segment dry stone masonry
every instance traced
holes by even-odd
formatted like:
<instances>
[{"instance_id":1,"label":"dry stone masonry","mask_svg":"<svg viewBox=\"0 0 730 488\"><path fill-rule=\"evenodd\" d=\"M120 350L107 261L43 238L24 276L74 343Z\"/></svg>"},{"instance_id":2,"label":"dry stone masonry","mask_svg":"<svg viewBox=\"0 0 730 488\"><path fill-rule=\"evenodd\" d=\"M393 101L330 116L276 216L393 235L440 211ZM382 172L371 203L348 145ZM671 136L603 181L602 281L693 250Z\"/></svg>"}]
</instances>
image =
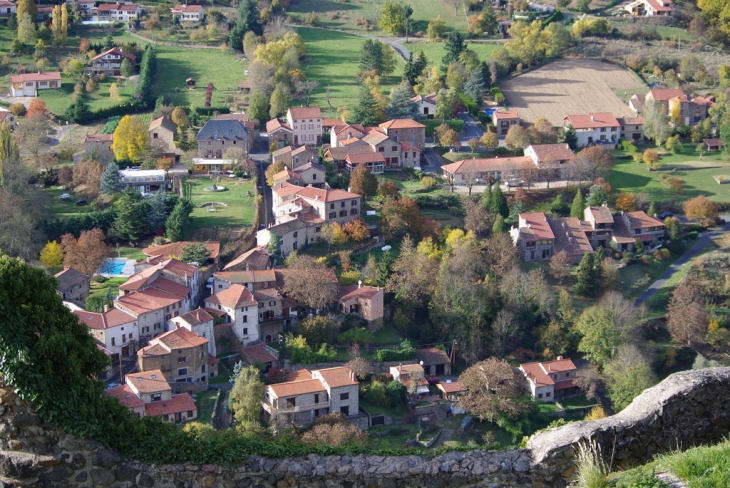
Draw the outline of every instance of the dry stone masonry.
<instances>
[{"instance_id":1,"label":"dry stone masonry","mask_svg":"<svg viewBox=\"0 0 730 488\"><path fill-rule=\"evenodd\" d=\"M25 486L46 487L193 488L201 487L224 488L301 488L496 487L565 487L574 471L573 458L576 445L590 439L599 444L605 457L620 466L643 463L659 452L719 441L730 432L730 368L714 368L674 374L658 385L645 391L626 409L613 417L591 422L578 422L532 436L525 450L452 452L436 456L385 457L369 455L347 456L311 456L286 459L272 459L250 456L235 466L193 465L152 465L125 459L92 441L80 439L42 421L8 386L0 388L0 484L4 487Z\"/></svg>"}]
</instances>

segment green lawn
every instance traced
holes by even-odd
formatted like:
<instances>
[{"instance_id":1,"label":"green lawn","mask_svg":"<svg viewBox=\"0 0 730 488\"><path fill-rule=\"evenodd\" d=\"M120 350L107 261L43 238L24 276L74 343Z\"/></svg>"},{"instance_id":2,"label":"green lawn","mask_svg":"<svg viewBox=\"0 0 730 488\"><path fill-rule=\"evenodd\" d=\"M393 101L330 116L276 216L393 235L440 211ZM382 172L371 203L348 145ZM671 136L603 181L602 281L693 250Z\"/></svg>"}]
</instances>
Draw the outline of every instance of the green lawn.
<instances>
[{"instance_id":1,"label":"green lawn","mask_svg":"<svg viewBox=\"0 0 730 488\"><path fill-rule=\"evenodd\" d=\"M416 424L393 424L391 425L382 425L373 427L368 430L368 442L369 446L379 449L386 449L390 448L394 449L406 447L406 441L415 439L419 428Z\"/></svg>"},{"instance_id":2,"label":"green lawn","mask_svg":"<svg viewBox=\"0 0 730 488\"><path fill-rule=\"evenodd\" d=\"M687 145L681 154L661 156L660 162L663 166L668 167L671 171L663 172L672 177L678 177L686 184L685 188L680 195L675 195L666 184L660 181L659 176L663 171L650 171L647 165L629 160L616 160L612 173L608 178L609 182L617 192L624 191L633 193L640 192L648 193L653 200L659 202L676 199L685 200L702 194L715 201L730 201L730 185L720 185L712 177L716 175L727 174L730 170L730 164L722 161L719 153L705 153L702 157ZM623 154L619 150L614 154Z\"/></svg>"},{"instance_id":3,"label":"green lawn","mask_svg":"<svg viewBox=\"0 0 730 488\"><path fill-rule=\"evenodd\" d=\"M403 340L393 325L392 322L388 321L384 325L380 330L376 331L373 335L373 343L379 345L383 345L400 344Z\"/></svg>"},{"instance_id":4,"label":"green lawn","mask_svg":"<svg viewBox=\"0 0 730 488\"><path fill-rule=\"evenodd\" d=\"M418 51L423 51L429 62L435 65L440 65L445 52L445 44L442 42L437 42L417 41L406 45L406 48L413 53L416 58ZM471 42L467 44L468 49L474 51L478 56L480 60L487 60L492 54L502 43L496 42L487 43L483 42Z\"/></svg>"},{"instance_id":5,"label":"green lawn","mask_svg":"<svg viewBox=\"0 0 730 488\"><path fill-rule=\"evenodd\" d=\"M372 415L387 415L393 418L400 418L405 417L407 413L405 405L401 404L395 407L384 407L368 403L361 398L359 403L360 407L364 409Z\"/></svg>"},{"instance_id":6,"label":"green lawn","mask_svg":"<svg viewBox=\"0 0 730 488\"><path fill-rule=\"evenodd\" d=\"M71 190L62 190L57 187L50 187L43 190L47 196L42 203L45 209L54 216L59 217L66 217L81 213L90 212L93 210L88 206L76 206L75 202L84 196L75 193ZM60 199L60 194L68 193L71 198L64 200Z\"/></svg>"},{"instance_id":7,"label":"green lawn","mask_svg":"<svg viewBox=\"0 0 730 488\"><path fill-rule=\"evenodd\" d=\"M92 281L90 287L90 296L98 296L103 297L107 294L107 289L111 289L113 296L117 296L118 292L118 287L127 281L127 277L117 277L111 278L102 283L97 283Z\"/></svg>"},{"instance_id":8,"label":"green lawn","mask_svg":"<svg viewBox=\"0 0 730 488\"><path fill-rule=\"evenodd\" d=\"M638 262L624 267L619 270L619 287L624 295L628 297L634 298L642 292L664 272L678 256L673 256L669 259L648 265Z\"/></svg>"},{"instance_id":9,"label":"green lawn","mask_svg":"<svg viewBox=\"0 0 730 488\"><path fill-rule=\"evenodd\" d=\"M231 375L231 371L226 365L223 361L218 363L218 374L213 378L209 379L209 383L214 384L221 384L228 383Z\"/></svg>"},{"instance_id":10,"label":"green lawn","mask_svg":"<svg viewBox=\"0 0 730 488\"><path fill-rule=\"evenodd\" d=\"M195 421L208 424L212 421L214 410L215 402L218 391L219 390L215 389L201 392L196 394L195 403L198 409Z\"/></svg>"},{"instance_id":11,"label":"green lawn","mask_svg":"<svg viewBox=\"0 0 730 488\"><path fill-rule=\"evenodd\" d=\"M251 180L245 181L239 181L235 179L222 178L216 183L227 188L224 192L205 192L204 188L212 185L211 178L194 178L189 180L192 188L191 199L196 206L192 213L192 228L211 227L239 227L252 225L254 216L255 200L257 193ZM206 202L223 202L227 207L217 206L215 212L209 212L207 208L198 206ZM251 192L251 196L247 196L247 192Z\"/></svg>"},{"instance_id":12,"label":"green lawn","mask_svg":"<svg viewBox=\"0 0 730 488\"><path fill-rule=\"evenodd\" d=\"M579 396L571 397L560 400L561 405L562 405L567 409L574 408L578 408L596 405L599 403L594 400L588 400L584 394Z\"/></svg>"},{"instance_id":13,"label":"green lawn","mask_svg":"<svg viewBox=\"0 0 730 488\"><path fill-rule=\"evenodd\" d=\"M117 102L111 100L109 96L109 90L113 80L109 79L99 83L99 88L94 92L85 92L85 100L92 111L131 101L134 93L133 82L130 81L125 85L124 81L119 84L121 100ZM46 102L46 106L49 111L57 115L62 115L73 100L74 85L77 81L62 74L62 85L60 89L52 90L44 90L39 92L39 97Z\"/></svg>"},{"instance_id":14,"label":"green lawn","mask_svg":"<svg viewBox=\"0 0 730 488\"><path fill-rule=\"evenodd\" d=\"M365 39L361 37L343 33L309 28L298 28L297 31L305 42L306 48L306 58L301 65L307 79L319 81L320 85L312 94L311 105L319 105L326 117L337 118L336 108L345 105L352 109L357 103L361 83L356 77L360 55L360 51ZM393 74L389 77L381 80L381 87L386 96L401 80L403 62L399 62ZM332 108L326 102L326 87L330 85L330 101Z\"/></svg>"},{"instance_id":15,"label":"green lawn","mask_svg":"<svg viewBox=\"0 0 730 488\"><path fill-rule=\"evenodd\" d=\"M356 19L368 19L370 28L367 34L376 35L384 35L378 25L379 13L384 0L353 1L341 0L300 0L291 6L287 13L302 20L307 12L315 12L319 14L320 24L327 27L364 33L363 27L355 25ZM426 31L429 21L440 15L448 27L466 33L467 24L463 9L456 13L453 7L448 5L442 0L421 0L410 3L414 10L409 31L413 33ZM406 4L410 2L400 1L397 3Z\"/></svg>"}]
</instances>

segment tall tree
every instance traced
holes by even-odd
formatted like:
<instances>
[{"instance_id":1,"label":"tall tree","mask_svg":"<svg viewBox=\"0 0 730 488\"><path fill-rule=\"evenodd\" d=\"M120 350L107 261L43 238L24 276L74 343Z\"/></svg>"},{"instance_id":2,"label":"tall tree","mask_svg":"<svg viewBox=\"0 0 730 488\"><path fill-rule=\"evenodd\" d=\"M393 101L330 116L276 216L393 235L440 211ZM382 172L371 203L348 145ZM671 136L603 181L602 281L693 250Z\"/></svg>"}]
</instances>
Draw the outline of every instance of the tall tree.
<instances>
[{"instance_id":1,"label":"tall tree","mask_svg":"<svg viewBox=\"0 0 730 488\"><path fill-rule=\"evenodd\" d=\"M54 240L47 243L41 251L40 256L40 260L45 266L49 267L53 267L58 266L63 262L64 256L63 251L61 247L58 242Z\"/></svg>"},{"instance_id":2,"label":"tall tree","mask_svg":"<svg viewBox=\"0 0 730 488\"><path fill-rule=\"evenodd\" d=\"M688 346L693 342L701 340L707 329L707 313L704 301L699 290L690 286L679 286L674 291L667 307L668 312L667 317L667 324L673 339L680 343L686 341Z\"/></svg>"},{"instance_id":3,"label":"tall tree","mask_svg":"<svg viewBox=\"0 0 730 488\"><path fill-rule=\"evenodd\" d=\"M113 228L116 235L121 239L128 240L133 247L143 237L150 232L150 228L147 222L146 217L149 211L149 205L143 201L140 193L131 189L127 189L116 203L116 217Z\"/></svg>"},{"instance_id":4,"label":"tall tree","mask_svg":"<svg viewBox=\"0 0 730 488\"><path fill-rule=\"evenodd\" d=\"M100 192L103 194L110 195L116 193L122 188L122 184L120 180L119 167L115 161L109 162L101 175L100 182Z\"/></svg>"},{"instance_id":5,"label":"tall tree","mask_svg":"<svg viewBox=\"0 0 730 488\"><path fill-rule=\"evenodd\" d=\"M442 59L442 69L444 70L452 63L458 61L462 52L466 50L466 44L463 35L458 31L454 30L449 33L444 47L446 52Z\"/></svg>"},{"instance_id":6,"label":"tall tree","mask_svg":"<svg viewBox=\"0 0 730 488\"><path fill-rule=\"evenodd\" d=\"M323 309L333 301L338 289L337 279L332 269L325 264L319 262L311 256L303 255L298 255L291 260L284 276L284 285L282 290L285 295L296 300L301 304L312 308Z\"/></svg>"},{"instance_id":7,"label":"tall tree","mask_svg":"<svg viewBox=\"0 0 730 488\"><path fill-rule=\"evenodd\" d=\"M541 21L536 20L529 24L522 21L515 22L509 31L511 39L505 46L512 59L516 59L521 61L529 66L533 66L537 62L544 59L549 48L550 32L543 29L543 25Z\"/></svg>"},{"instance_id":8,"label":"tall tree","mask_svg":"<svg viewBox=\"0 0 730 488\"><path fill-rule=\"evenodd\" d=\"M390 96L386 110L386 114L389 119L404 119L415 118L418 114L418 105L411 100L412 94L412 89L410 84L408 81L404 81L397 87L392 90Z\"/></svg>"},{"instance_id":9,"label":"tall tree","mask_svg":"<svg viewBox=\"0 0 730 488\"><path fill-rule=\"evenodd\" d=\"M530 408L527 387L523 377L506 361L495 358L490 358L471 366L460 375L459 382L468 391L465 396L459 397L458 404L481 419L495 422L501 415L514 420Z\"/></svg>"},{"instance_id":10,"label":"tall tree","mask_svg":"<svg viewBox=\"0 0 730 488\"><path fill-rule=\"evenodd\" d=\"M193 206L189 200L183 199L179 199L166 221L165 225L167 238L173 242L184 240L186 232L189 226L190 220L190 213L192 212Z\"/></svg>"},{"instance_id":11,"label":"tall tree","mask_svg":"<svg viewBox=\"0 0 730 488\"><path fill-rule=\"evenodd\" d=\"M61 237L61 243L65 256L64 261L64 265L72 267L85 274L91 276L96 273L103 261L108 256L109 251L105 241L105 234L99 229L95 228L88 231L82 231L78 239L74 238L72 234L66 234Z\"/></svg>"},{"instance_id":12,"label":"tall tree","mask_svg":"<svg viewBox=\"0 0 730 488\"><path fill-rule=\"evenodd\" d=\"M405 30L406 18L404 8L400 4L390 0L386 0L381 7L379 23L380 28L385 32L394 36L400 36Z\"/></svg>"},{"instance_id":13,"label":"tall tree","mask_svg":"<svg viewBox=\"0 0 730 488\"><path fill-rule=\"evenodd\" d=\"M114 132L114 139L111 147L117 159L121 161L129 161L136 162L140 161L149 142L147 126L136 116L125 115L120 121Z\"/></svg>"},{"instance_id":14,"label":"tall tree","mask_svg":"<svg viewBox=\"0 0 730 488\"><path fill-rule=\"evenodd\" d=\"M498 214L505 218L509 217L509 207L506 198L503 193L499 184L496 184L492 190L488 210L493 216Z\"/></svg>"},{"instance_id":15,"label":"tall tree","mask_svg":"<svg viewBox=\"0 0 730 488\"><path fill-rule=\"evenodd\" d=\"M413 53L411 52L408 59L405 64L403 77L404 81L408 81L408 83L412 86L417 83L417 79L421 74L421 72L417 71L417 66L415 60L414 62ZM392 91L391 94L392 97Z\"/></svg>"},{"instance_id":16,"label":"tall tree","mask_svg":"<svg viewBox=\"0 0 730 488\"><path fill-rule=\"evenodd\" d=\"M168 210L168 198L164 191L156 191L152 198L148 200L149 210L146 219L147 222L153 232L160 228L164 227L166 221L169 213Z\"/></svg>"},{"instance_id":17,"label":"tall tree","mask_svg":"<svg viewBox=\"0 0 730 488\"><path fill-rule=\"evenodd\" d=\"M671 134L670 119L664 106L659 102L653 101L649 101L643 106L642 116L644 120L644 133L647 138L654 140L657 146L662 145Z\"/></svg>"},{"instance_id":18,"label":"tall tree","mask_svg":"<svg viewBox=\"0 0 730 488\"><path fill-rule=\"evenodd\" d=\"M261 405L264 398L265 385L260 378L260 372L254 365L246 367L241 367L236 378L228 400L228 405L233 414L235 419L245 428L254 428L259 425L261 416Z\"/></svg>"},{"instance_id":19,"label":"tall tree","mask_svg":"<svg viewBox=\"0 0 730 488\"><path fill-rule=\"evenodd\" d=\"M585 201L582 193L580 189L578 189L574 198L572 204L570 211L570 216L576 218L583 219L584 217Z\"/></svg>"},{"instance_id":20,"label":"tall tree","mask_svg":"<svg viewBox=\"0 0 730 488\"><path fill-rule=\"evenodd\" d=\"M582 259L578 267L577 274L577 281L574 287L574 290L578 295L586 297L592 297L596 295L598 284L597 282L598 274L594 265L593 254L585 254Z\"/></svg>"},{"instance_id":21,"label":"tall tree","mask_svg":"<svg viewBox=\"0 0 730 488\"><path fill-rule=\"evenodd\" d=\"M469 73L464 86L464 93L469 96L480 105L482 101L481 92L484 88L485 84L482 72L480 69L474 69Z\"/></svg>"},{"instance_id":22,"label":"tall tree","mask_svg":"<svg viewBox=\"0 0 730 488\"><path fill-rule=\"evenodd\" d=\"M655 385L659 380L653 372L649 361L636 345L628 344L620 347L615 359L606 365L604 373L608 394L616 411L620 411L629 405L633 399L646 389Z\"/></svg>"},{"instance_id":23,"label":"tall tree","mask_svg":"<svg viewBox=\"0 0 730 488\"><path fill-rule=\"evenodd\" d=\"M382 121L380 121L377 116L377 112L379 111L379 106L377 101L367 86L363 84L360 89L359 100L352 112L352 119L356 122L361 124L364 126L375 126Z\"/></svg>"},{"instance_id":24,"label":"tall tree","mask_svg":"<svg viewBox=\"0 0 730 488\"><path fill-rule=\"evenodd\" d=\"M9 122L6 120L0 123L0 186L4 186L6 182L6 176L10 171L12 167L17 166L20 160L20 155L17 142L13 137L12 128Z\"/></svg>"},{"instance_id":25,"label":"tall tree","mask_svg":"<svg viewBox=\"0 0 730 488\"><path fill-rule=\"evenodd\" d=\"M16 14L19 20L23 14L28 14L31 19L37 19L37 7L34 0L18 0Z\"/></svg>"}]
</instances>

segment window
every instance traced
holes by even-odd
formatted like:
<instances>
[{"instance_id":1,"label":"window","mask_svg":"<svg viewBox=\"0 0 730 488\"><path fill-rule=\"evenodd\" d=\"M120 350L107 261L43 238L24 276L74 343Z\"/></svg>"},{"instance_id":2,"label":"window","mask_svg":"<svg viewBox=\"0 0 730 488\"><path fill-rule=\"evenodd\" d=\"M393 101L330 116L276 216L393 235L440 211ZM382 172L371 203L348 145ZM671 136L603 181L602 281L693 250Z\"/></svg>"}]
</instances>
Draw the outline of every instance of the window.
<instances>
[{"instance_id":1,"label":"window","mask_svg":"<svg viewBox=\"0 0 730 488\"><path fill-rule=\"evenodd\" d=\"M111 346L113 347L117 344L114 342L116 342L114 337L112 337L111 340Z\"/></svg>"},{"instance_id":2,"label":"window","mask_svg":"<svg viewBox=\"0 0 730 488\"><path fill-rule=\"evenodd\" d=\"M383 147L379 147L378 150L378 152L384 152L385 150L385 148Z\"/></svg>"},{"instance_id":3,"label":"window","mask_svg":"<svg viewBox=\"0 0 730 488\"><path fill-rule=\"evenodd\" d=\"M178 376L182 376L187 375L188 371L188 369L186 368L179 368L177 374Z\"/></svg>"},{"instance_id":4,"label":"window","mask_svg":"<svg viewBox=\"0 0 730 488\"><path fill-rule=\"evenodd\" d=\"M318 394L314 394L314 404L319 403L319 399L320 395Z\"/></svg>"},{"instance_id":5,"label":"window","mask_svg":"<svg viewBox=\"0 0 730 488\"><path fill-rule=\"evenodd\" d=\"M186 363L187 359L186 355L185 357L178 357L178 364L181 364Z\"/></svg>"},{"instance_id":6,"label":"window","mask_svg":"<svg viewBox=\"0 0 730 488\"><path fill-rule=\"evenodd\" d=\"M320 233L321 231L321 227L316 227L315 229L315 233Z\"/></svg>"},{"instance_id":7,"label":"window","mask_svg":"<svg viewBox=\"0 0 730 488\"><path fill-rule=\"evenodd\" d=\"M188 411L187 414L187 418L192 418L193 416L193 411Z\"/></svg>"},{"instance_id":8,"label":"window","mask_svg":"<svg viewBox=\"0 0 730 488\"><path fill-rule=\"evenodd\" d=\"M331 212L328 214L328 218L332 219L337 217L337 213L335 212Z\"/></svg>"},{"instance_id":9,"label":"window","mask_svg":"<svg viewBox=\"0 0 730 488\"><path fill-rule=\"evenodd\" d=\"M151 396L151 400L153 401L157 401L161 400L161 394L152 394Z\"/></svg>"},{"instance_id":10,"label":"window","mask_svg":"<svg viewBox=\"0 0 730 488\"><path fill-rule=\"evenodd\" d=\"M606 128L605 127L601 127L603 128L600 128L600 132L606 132Z\"/></svg>"},{"instance_id":11,"label":"window","mask_svg":"<svg viewBox=\"0 0 730 488\"><path fill-rule=\"evenodd\" d=\"M357 206L357 200L352 200L351 202L351 206Z\"/></svg>"},{"instance_id":12,"label":"window","mask_svg":"<svg viewBox=\"0 0 730 488\"><path fill-rule=\"evenodd\" d=\"M348 400L349 398L349 392L345 392L347 393L341 393L340 396L340 400Z\"/></svg>"},{"instance_id":13,"label":"window","mask_svg":"<svg viewBox=\"0 0 730 488\"><path fill-rule=\"evenodd\" d=\"M270 301L269 304L269 306L275 306L276 304L276 302L274 301Z\"/></svg>"},{"instance_id":14,"label":"window","mask_svg":"<svg viewBox=\"0 0 730 488\"><path fill-rule=\"evenodd\" d=\"M296 405L296 398L287 398L286 400L286 404L287 408L295 407Z\"/></svg>"},{"instance_id":15,"label":"window","mask_svg":"<svg viewBox=\"0 0 730 488\"><path fill-rule=\"evenodd\" d=\"M294 238L297 238L298 236L298 232L295 231L293 235Z\"/></svg>"},{"instance_id":16,"label":"window","mask_svg":"<svg viewBox=\"0 0 730 488\"><path fill-rule=\"evenodd\" d=\"M566 372L565 375L566 378L570 377L570 373Z\"/></svg>"},{"instance_id":17,"label":"window","mask_svg":"<svg viewBox=\"0 0 730 488\"><path fill-rule=\"evenodd\" d=\"M355 208L354 208L350 210L350 215L356 215L358 214L358 210Z\"/></svg>"},{"instance_id":18,"label":"window","mask_svg":"<svg viewBox=\"0 0 730 488\"><path fill-rule=\"evenodd\" d=\"M317 175L316 173L312 175L312 179L315 180L317 179Z\"/></svg>"},{"instance_id":19,"label":"window","mask_svg":"<svg viewBox=\"0 0 730 488\"><path fill-rule=\"evenodd\" d=\"M539 399L543 398L543 394L541 393L539 393L538 396L538 398L541 398Z\"/></svg>"},{"instance_id":20,"label":"window","mask_svg":"<svg viewBox=\"0 0 730 488\"><path fill-rule=\"evenodd\" d=\"M258 306L259 308L263 308L264 307L264 303L262 302L258 302Z\"/></svg>"},{"instance_id":21,"label":"window","mask_svg":"<svg viewBox=\"0 0 730 488\"><path fill-rule=\"evenodd\" d=\"M330 209L334 209L335 207L334 203L331 203L330 205Z\"/></svg>"},{"instance_id":22,"label":"window","mask_svg":"<svg viewBox=\"0 0 730 488\"><path fill-rule=\"evenodd\" d=\"M245 323L247 323L247 315L244 315L243 318L242 322Z\"/></svg>"},{"instance_id":23,"label":"window","mask_svg":"<svg viewBox=\"0 0 730 488\"><path fill-rule=\"evenodd\" d=\"M125 344L126 344L127 340L126 334L122 334L122 343Z\"/></svg>"},{"instance_id":24,"label":"window","mask_svg":"<svg viewBox=\"0 0 730 488\"><path fill-rule=\"evenodd\" d=\"M349 406L343 406L341 407L340 408L340 413L342 413L344 415L349 416Z\"/></svg>"},{"instance_id":25,"label":"window","mask_svg":"<svg viewBox=\"0 0 730 488\"><path fill-rule=\"evenodd\" d=\"M248 330L249 329L245 328L244 327L243 332L244 335L248 335Z\"/></svg>"},{"instance_id":26,"label":"window","mask_svg":"<svg viewBox=\"0 0 730 488\"><path fill-rule=\"evenodd\" d=\"M340 217L344 217L347 216L347 210L342 210L339 215Z\"/></svg>"},{"instance_id":27,"label":"window","mask_svg":"<svg viewBox=\"0 0 730 488\"><path fill-rule=\"evenodd\" d=\"M201 370L202 373L205 373L205 367L206 369L205 365L202 365Z\"/></svg>"},{"instance_id":28,"label":"window","mask_svg":"<svg viewBox=\"0 0 730 488\"><path fill-rule=\"evenodd\" d=\"M550 392L546 392L545 395L546 398L550 398L551 397L551 393Z\"/></svg>"},{"instance_id":29,"label":"window","mask_svg":"<svg viewBox=\"0 0 730 488\"><path fill-rule=\"evenodd\" d=\"M154 133L153 135L153 139L158 139L158 133Z\"/></svg>"}]
</instances>

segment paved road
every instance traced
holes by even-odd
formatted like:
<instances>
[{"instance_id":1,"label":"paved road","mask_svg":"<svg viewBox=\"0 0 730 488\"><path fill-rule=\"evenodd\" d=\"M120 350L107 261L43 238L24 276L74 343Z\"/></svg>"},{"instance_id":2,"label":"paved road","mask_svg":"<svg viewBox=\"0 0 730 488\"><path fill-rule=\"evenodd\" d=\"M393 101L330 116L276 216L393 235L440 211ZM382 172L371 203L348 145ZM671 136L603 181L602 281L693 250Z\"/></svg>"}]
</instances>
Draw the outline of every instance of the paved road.
<instances>
[{"instance_id":1,"label":"paved road","mask_svg":"<svg viewBox=\"0 0 730 488\"><path fill-rule=\"evenodd\" d=\"M716 230L702 234L695 246L690 249L673 263L670 267L635 300L635 305L639 306L645 302L661 289L674 274L680 269L690 260L701 252L711 242L726 232L730 231L730 221L721 226ZM728 221L730 216L724 215L721 217Z\"/></svg>"},{"instance_id":2,"label":"paved road","mask_svg":"<svg viewBox=\"0 0 730 488\"><path fill-rule=\"evenodd\" d=\"M268 142L267 142L265 133L261 133L257 139L252 152L248 154L250 158L257 162L258 168L258 184L262 189L263 200L262 203L262 212L260 224L267 227L269 223L274 221L272 208L273 202L271 188L266 184L265 175L265 171L269 164Z\"/></svg>"},{"instance_id":3,"label":"paved road","mask_svg":"<svg viewBox=\"0 0 730 488\"><path fill-rule=\"evenodd\" d=\"M485 132L479 127L478 122L473 119L469 114L465 113L460 113L456 116L465 122L465 126L461 139L462 143L466 143L469 139L475 138L480 139Z\"/></svg>"}]
</instances>

